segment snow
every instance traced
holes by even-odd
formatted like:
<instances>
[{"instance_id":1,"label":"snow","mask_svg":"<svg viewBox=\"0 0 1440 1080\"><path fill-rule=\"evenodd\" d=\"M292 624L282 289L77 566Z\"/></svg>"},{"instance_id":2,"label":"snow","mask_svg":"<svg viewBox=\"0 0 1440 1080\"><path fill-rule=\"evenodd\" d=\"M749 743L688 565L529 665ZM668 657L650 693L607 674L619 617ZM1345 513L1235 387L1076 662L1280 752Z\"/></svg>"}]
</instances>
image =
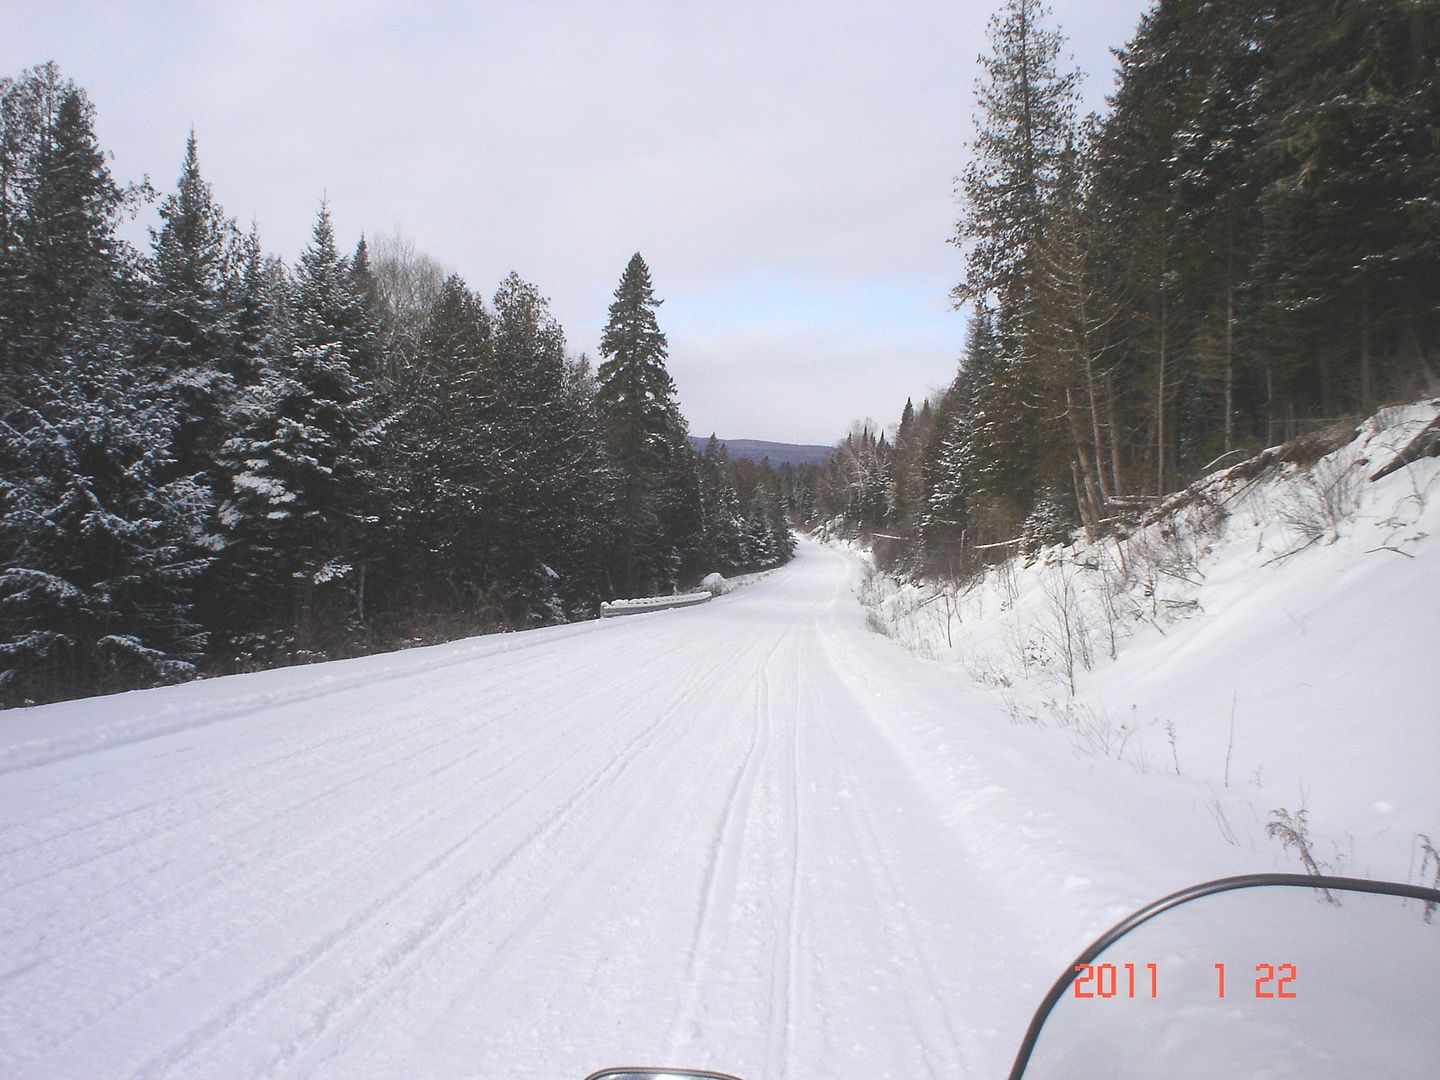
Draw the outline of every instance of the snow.
<instances>
[{"instance_id":1,"label":"snow","mask_svg":"<svg viewBox=\"0 0 1440 1080\"><path fill-rule=\"evenodd\" d=\"M1368 480L1440 411L1432 402L1387 410L1362 428L1356 440L1307 467L1289 464L1255 478L1233 468L1192 489L1181 508L1118 545L1113 540L1045 550L1029 565L1014 559L963 592L872 576L865 586L872 625L913 651L958 666L997 691L1015 722L1061 733L1083 756L1111 757L1146 775L1169 774L1174 785L1188 787L1236 846L1261 852L1271 845L1264 830L1276 809L1306 810L1317 859L1332 872L1418 881L1421 838L1440 834L1440 723L1440 663L1440 459L1423 459L1374 483Z\"/></svg>"},{"instance_id":2,"label":"snow","mask_svg":"<svg viewBox=\"0 0 1440 1080\"><path fill-rule=\"evenodd\" d=\"M713 595L707 591L681 594L625 599L601 602L601 616L629 614L691 606L708 602Z\"/></svg>"},{"instance_id":3,"label":"snow","mask_svg":"<svg viewBox=\"0 0 1440 1080\"><path fill-rule=\"evenodd\" d=\"M723 595L733 590L733 585L718 572L707 574L700 583L700 588L714 596Z\"/></svg>"},{"instance_id":4,"label":"snow","mask_svg":"<svg viewBox=\"0 0 1440 1080\"><path fill-rule=\"evenodd\" d=\"M1266 566L1286 541L1267 526L1216 542L1198 596L1204 616L1130 626L1117 660L1080 673L1076 701L1143 718L1122 755L1085 751L1073 726L1025 719L1057 691L1053 669L997 686L974 677L973 647L1005 641L996 594L952 654L926 660L871 631L856 591L884 592L854 555L803 541L794 563L703 605L23 710L0 718L0 1076L580 1077L606 1064L671 1062L761 1078L1003 1076L1036 1003L1072 956L1120 916L1165 893L1206 877L1294 867L1293 854L1264 833L1272 804L1294 809L1300 780L1323 858L1335 836L1355 835L1344 869L1406 877L1414 831L1440 832L1434 749L1434 509L1400 525L1371 520ZM1237 701L1230 787L1221 778L1230 701ZM1025 570L1010 612L1041 609ZM1161 717L1175 722L1181 771L1170 768ZM1410 555L1365 554L1380 531Z\"/></svg>"}]
</instances>

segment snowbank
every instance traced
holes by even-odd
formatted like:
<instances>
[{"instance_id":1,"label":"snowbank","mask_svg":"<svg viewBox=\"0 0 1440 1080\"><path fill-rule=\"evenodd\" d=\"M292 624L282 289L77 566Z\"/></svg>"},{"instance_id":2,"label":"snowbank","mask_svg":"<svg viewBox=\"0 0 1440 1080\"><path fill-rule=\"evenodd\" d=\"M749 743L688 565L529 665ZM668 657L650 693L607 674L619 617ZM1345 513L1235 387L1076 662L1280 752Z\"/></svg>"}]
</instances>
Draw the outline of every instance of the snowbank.
<instances>
[{"instance_id":1,"label":"snowbank","mask_svg":"<svg viewBox=\"0 0 1440 1080\"><path fill-rule=\"evenodd\" d=\"M1383 410L1338 447L1308 463L1300 453L1273 451L1212 475L1170 499L1127 536L1045 549L1030 561L1014 558L967 585L868 576L860 587L871 627L923 655L963 666L972 679L999 695L1013 723L1052 729L1082 753L1125 761L1138 773L1197 780L1209 790L1196 807L1232 845L1260 849L1282 842L1297 865L1302 848L1323 867L1336 872L1414 880L1435 878L1433 850L1440 838L1440 662L1440 459L1420 458L1380 476L1440 413L1440 401Z\"/></svg>"}]
</instances>

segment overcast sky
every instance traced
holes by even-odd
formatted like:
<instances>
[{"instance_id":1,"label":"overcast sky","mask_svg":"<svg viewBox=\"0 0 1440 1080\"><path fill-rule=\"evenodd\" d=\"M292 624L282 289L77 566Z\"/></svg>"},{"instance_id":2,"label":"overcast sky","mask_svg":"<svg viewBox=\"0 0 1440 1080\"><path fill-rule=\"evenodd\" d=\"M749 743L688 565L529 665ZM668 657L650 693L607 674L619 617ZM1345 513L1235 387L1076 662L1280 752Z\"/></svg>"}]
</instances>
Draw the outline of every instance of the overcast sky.
<instances>
[{"instance_id":1,"label":"overcast sky","mask_svg":"<svg viewBox=\"0 0 1440 1080\"><path fill-rule=\"evenodd\" d=\"M965 328L946 297L961 272L960 252L947 243L957 214L952 179L965 168L977 67L992 2L698 3L429 3L367 2L66 3L61 0L0 0L0 75L52 59L91 96L118 181L149 177L161 192L173 189L189 128L196 130L202 170L226 211L244 224L257 221L266 251L293 260L305 245L320 198L328 196L341 245L396 229L487 296L512 268L547 294L574 350L595 353L611 294L631 253L641 251L652 269L674 377L693 433L831 444L862 416L891 424L905 402L950 382ZM1110 49L1131 37L1146 0L1054 0L1054 13L1086 78L1086 107L1100 109L1114 82Z\"/></svg>"}]
</instances>

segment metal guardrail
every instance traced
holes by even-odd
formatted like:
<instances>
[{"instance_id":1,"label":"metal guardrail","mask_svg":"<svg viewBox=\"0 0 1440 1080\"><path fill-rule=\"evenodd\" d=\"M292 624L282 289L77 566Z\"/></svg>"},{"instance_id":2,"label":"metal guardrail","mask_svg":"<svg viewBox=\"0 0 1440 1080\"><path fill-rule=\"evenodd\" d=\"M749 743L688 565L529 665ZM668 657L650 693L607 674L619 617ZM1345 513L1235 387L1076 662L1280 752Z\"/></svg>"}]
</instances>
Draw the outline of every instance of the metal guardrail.
<instances>
[{"instance_id":1,"label":"metal guardrail","mask_svg":"<svg viewBox=\"0 0 1440 1080\"><path fill-rule=\"evenodd\" d=\"M672 608L692 606L707 602L713 598L709 591L674 595L632 599L623 599L600 603L600 617L604 618Z\"/></svg>"}]
</instances>

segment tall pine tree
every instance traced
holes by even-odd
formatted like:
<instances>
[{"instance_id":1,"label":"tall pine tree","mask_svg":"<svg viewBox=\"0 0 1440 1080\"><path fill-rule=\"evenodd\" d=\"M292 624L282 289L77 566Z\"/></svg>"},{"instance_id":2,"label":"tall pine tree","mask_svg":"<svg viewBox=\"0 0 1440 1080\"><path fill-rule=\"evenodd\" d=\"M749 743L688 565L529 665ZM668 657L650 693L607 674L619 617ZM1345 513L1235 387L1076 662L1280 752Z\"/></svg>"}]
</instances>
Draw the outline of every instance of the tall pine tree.
<instances>
[{"instance_id":1,"label":"tall pine tree","mask_svg":"<svg viewBox=\"0 0 1440 1080\"><path fill-rule=\"evenodd\" d=\"M655 297L648 267L638 251L630 259L614 294L599 350L605 359L598 372L601 415L612 456L619 473L621 493L622 546L618 582L625 591L674 586L680 571L681 545L698 540L698 487L672 380L665 367L669 347L655 314L662 301Z\"/></svg>"}]
</instances>

